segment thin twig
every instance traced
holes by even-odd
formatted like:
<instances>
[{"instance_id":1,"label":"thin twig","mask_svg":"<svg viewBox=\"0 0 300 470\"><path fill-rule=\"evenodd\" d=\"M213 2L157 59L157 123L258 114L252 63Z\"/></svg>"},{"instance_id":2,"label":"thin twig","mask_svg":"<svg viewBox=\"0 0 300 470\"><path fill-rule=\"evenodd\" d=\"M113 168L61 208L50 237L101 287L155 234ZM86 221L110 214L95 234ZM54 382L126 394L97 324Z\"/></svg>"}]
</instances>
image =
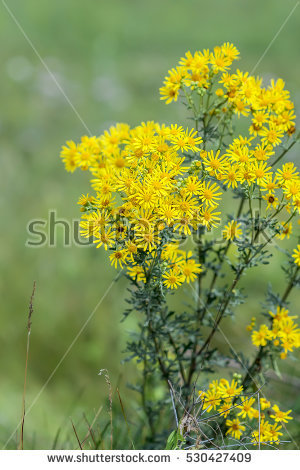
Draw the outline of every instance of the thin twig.
<instances>
[{"instance_id":1,"label":"thin twig","mask_svg":"<svg viewBox=\"0 0 300 470\"><path fill-rule=\"evenodd\" d=\"M113 447L113 429L112 410L112 388L109 376L107 369L101 369L98 375L103 375L104 372L104 374L105 380L107 384L109 391L109 406L110 424L111 432L110 436L111 448L112 451Z\"/></svg>"},{"instance_id":2,"label":"thin twig","mask_svg":"<svg viewBox=\"0 0 300 470\"><path fill-rule=\"evenodd\" d=\"M127 428L128 432L128 435L131 442L132 447L135 451L135 448L133 440L131 436L131 432L130 428L126 415L124 406L120 395L118 387L116 389L118 396L122 412Z\"/></svg>"},{"instance_id":3,"label":"thin twig","mask_svg":"<svg viewBox=\"0 0 300 470\"><path fill-rule=\"evenodd\" d=\"M70 419L72 426L74 432L78 443L80 449L82 450L82 446L80 441L75 427L73 422L71 418Z\"/></svg>"},{"instance_id":4,"label":"thin twig","mask_svg":"<svg viewBox=\"0 0 300 470\"><path fill-rule=\"evenodd\" d=\"M36 285L36 281L34 281L33 286L33 288L31 296L29 305L29 309L27 325L27 335L26 358L25 365L24 384L22 402L22 410L21 429L19 446L18 448L22 450L24 449L24 431L25 415L26 415L25 406L26 386L27 376L28 362L29 356L30 338L32 321L33 307L33 302L35 293Z\"/></svg>"},{"instance_id":5,"label":"thin twig","mask_svg":"<svg viewBox=\"0 0 300 470\"><path fill-rule=\"evenodd\" d=\"M177 411L175 405L173 393L173 389L172 385L170 381L168 381L170 388L170 393L172 405L174 413L176 424L177 429L179 425L179 423L177 413Z\"/></svg>"},{"instance_id":6,"label":"thin twig","mask_svg":"<svg viewBox=\"0 0 300 470\"><path fill-rule=\"evenodd\" d=\"M98 410L89 428L89 430L85 437L84 438L81 444L83 445L88 438L91 434L91 432L95 422L103 408L103 406L101 405ZM96 450L97 446L97 444L95 448Z\"/></svg>"},{"instance_id":7,"label":"thin twig","mask_svg":"<svg viewBox=\"0 0 300 470\"><path fill-rule=\"evenodd\" d=\"M97 447L95 440L94 433L85 414L86 413L83 413L83 417L88 427L88 436L90 435L94 445L95 450ZM81 442L82 446L85 440Z\"/></svg>"}]
</instances>

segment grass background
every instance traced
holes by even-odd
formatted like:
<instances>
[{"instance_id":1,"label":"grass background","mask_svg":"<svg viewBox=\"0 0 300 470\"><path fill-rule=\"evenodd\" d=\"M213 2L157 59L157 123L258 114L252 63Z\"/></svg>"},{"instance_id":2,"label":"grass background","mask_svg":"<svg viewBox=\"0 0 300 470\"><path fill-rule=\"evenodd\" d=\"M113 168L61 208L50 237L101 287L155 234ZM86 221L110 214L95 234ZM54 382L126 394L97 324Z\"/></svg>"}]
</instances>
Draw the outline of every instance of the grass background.
<instances>
[{"instance_id":1,"label":"grass background","mask_svg":"<svg viewBox=\"0 0 300 470\"><path fill-rule=\"evenodd\" d=\"M26 320L33 279L37 282L32 330L27 397L27 408L31 403L116 275L102 251L94 248L63 247L63 231L58 229L56 247L25 248L27 221L36 218L48 220L49 209L55 209L58 217L70 220L78 218L77 197L88 188L87 174L78 172L71 176L65 172L59 158L60 146L68 139L78 139L87 132L82 123L47 71L30 44L34 46L92 133L99 134L112 123L125 121L132 125L148 120L171 123L184 121L183 109L179 106L167 106L159 100L158 89L166 72L186 51L210 48L225 41L233 42L241 52L240 69L252 70L296 4L295 0L276 1L272 0L210 0L153 0L149 2L138 0L84 1L6 0L15 21L7 10L4 1L0 3L0 37L1 41L0 98L1 217L2 223L0 253L1 326L0 333L0 442L4 444L15 428L20 418L26 343ZM97 375L101 368L108 368L114 388L117 382L130 420L135 423L135 395L126 389L126 382L136 380L137 370L133 365L120 364L128 330L134 326L134 319L120 324L127 284L122 280L113 287L48 384L26 418L25 443L26 448L51 448L57 430L61 429L57 447L74 448L76 444L69 419L70 414L76 423L82 422L82 412L91 417L102 403L107 418L107 388L103 377ZM256 73L266 78L280 77L284 79L299 112L299 28L300 10L298 6L256 68ZM263 272L254 270L247 282L249 289L255 292L240 313L238 322L225 325L237 348L249 318L259 312L259 302L269 280L281 291L282 277L279 269L281 255ZM289 385L273 386L273 396L287 407L298 407L297 398ZM296 362L289 361L280 364L284 371L297 376ZM15 435L7 447L16 448ZM294 293L291 301L295 307L298 299Z\"/></svg>"}]
</instances>

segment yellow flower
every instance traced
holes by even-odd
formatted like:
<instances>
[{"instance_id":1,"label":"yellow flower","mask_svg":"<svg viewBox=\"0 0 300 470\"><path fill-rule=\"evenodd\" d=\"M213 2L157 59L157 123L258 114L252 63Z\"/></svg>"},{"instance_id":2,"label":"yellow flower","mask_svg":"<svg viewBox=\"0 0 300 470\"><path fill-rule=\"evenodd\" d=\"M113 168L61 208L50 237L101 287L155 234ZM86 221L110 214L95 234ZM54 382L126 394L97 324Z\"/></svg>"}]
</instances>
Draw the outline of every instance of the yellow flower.
<instances>
[{"instance_id":1,"label":"yellow flower","mask_svg":"<svg viewBox=\"0 0 300 470\"><path fill-rule=\"evenodd\" d=\"M89 194L86 195L82 194L82 195L79 199L77 203L78 204L82 206L83 206L81 210L84 210L84 207L90 204L90 203L94 203L96 200L93 196L89 196Z\"/></svg>"},{"instance_id":2,"label":"yellow flower","mask_svg":"<svg viewBox=\"0 0 300 470\"><path fill-rule=\"evenodd\" d=\"M95 243L97 248L101 247L103 245L105 249L113 247L115 245L116 235L115 231L113 231L109 226L107 230L104 229L104 228L95 234L95 239L93 243Z\"/></svg>"},{"instance_id":3,"label":"yellow flower","mask_svg":"<svg viewBox=\"0 0 300 470\"><path fill-rule=\"evenodd\" d=\"M195 262L195 260L189 259L190 260L180 262L180 268L185 280L187 283L192 282L197 278L197 274L198 274L202 271L201 266L200 264Z\"/></svg>"},{"instance_id":4,"label":"yellow flower","mask_svg":"<svg viewBox=\"0 0 300 470\"><path fill-rule=\"evenodd\" d=\"M198 179L197 177L191 176L187 178L185 182L185 186L183 187L182 192L183 194L187 194L188 196L192 196L199 195L201 192L203 187L201 183Z\"/></svg>"},{"instance_id":5,"label":"yellow flower","mask_svg":"<svg viewBox=\"0 0 300 470\"><path fill-rule=\"evenodd\" d=\"M253 156L259 161L264 161L274 154L274 151L272 150L272 146L268 145L258 144L255 148L253 152Z\"/></svg>"},{"instance_id":6,"label":"yellow flower","mask_svg":"<svg viewBox=\"0 0 300 470\"><path fill-rule=\"evenodd\" d=\"M167 105L173 101L177 101L181 84L182 79L186 76L186 72L184 67L178 67L175 69L171 69L168 76L164 82L164 86L160 87L161 100L166 100Z\"/></svg>"},{"instance_id":7,"label":"yellow flower","mask_svg":"<svg viewBox=\"0 0 300 470\"><path fill-rule=\"evenodd\" d=\"M125 250L124 250L127 255L128 259L130 259L131 262L134 262L134 255L136 255L138 250L138 247L136 243L131 240L127 240L125 244L126 247Z\"/></svg>"},{"instance_id":8,"label":"yellow flower","mask_svg":"<svg viewBox=\"0 0 300 470\"><path fill-rule=\"evenodd\" d=\"M182 253L179 249L179 243L177 242L172 242L174 243L169 243L165 245L164 245L161 256L163 260L167 260L172 262L173 264L179 257L182 258Z\"/></svg>"},{"instance_id":9,"label":"yellow flower","mask_svg":"<svg viewBox=\"0 0 300 470\"><path fill-rule=\"evenodd\" d=\"M219 223L220 219L219 214L220 216L220 212L213 212L214 208L205 208L207 209L202 209L200 213L200 217L203 225L207 227L207 228L216 227Z\"/></svg>"},{"instance_id":10,"label":"yellow flower","mask_svg":"<svg viewBox=\"0 0 300 470\"><path fill-rule=\"evenodd\" d=\"M220 156L220 150L219 150L214 154L212 150L208 152L206 152L200 153L201 158L202 157L204 165L208 172L213 175L217 174L220 171L224 168L226 163L228 159L224 156Z\"/></svg>"},{"instance_id":11,"label":"yellow flower","mask_svg":"<svg viewBox=\"0 0 300 470\"><path fill-rule=\"evenodd\" d=\"M166 100L166 104L168 104L172 102L173 101L177 101L179 94L180 85L178 84L174 84L165 82L165 85L160 88L161 100Z\"/></svg>"},{"instance_id":12,"label":"yellow flower","mask_svg":"<svg viewBox=\"0 0 300 470\"><path fill-rule=\"evenodd\" d=\"M263 418L262 418L260 422L260 424L259 429L252 432L252 438L253 436L252 442L256 444L260 443L259 442L263 443L267 443L270 439L270 435L269 431L271 427L270 423Z\"/></svg>"},{"instance_id":13,"label":"yellow flower","mask_svg":"<svg viewBox=\"0 0 300 470\"><path fill-rule=\"evenodd\" d=\"M237 99L234 101L235 111L238 115L239 118L241 114L244 116L248 116L250 110L246 105L245 101L241 99Z\"/></svg>"},{"instance_id":14,"label":"yellow flower","mask_svg":"<svg viewBox=\"0 0 300 470\"><path fill-rule=\"evenodd\" d=\"M243 418L249 417L251 419L253 416L253 410L252 406L255 401L255 398L252 397L248 399L243 401L242 404L237 406L237 410L238 409L242 410L238 413L238 416L240 416Z\"/></svg>"},{"instance_id":15,"label":"yellow flower","mask_svg":"<svg viewBox=\"0 0 300 470\"><path fill-rule=\"evenodd\" d=\"M300 181L299 179L295 179L295 180L288 181L284 184L283 189L284 195L285 193L287 200L291 199L295 201L299 200L300 196Z\"/></svg>"},{"instance_id":16,"label":"yellow flower","mask_svg":"<svg viewBox=\"0 0 300 470\"><path fill-rule=\"evenodd\" d=\"M300 244L296 246L298 247L297 248L293 250L293 252L292 256L294 259L294 263L298 266L300 267Z\"/></svg>"},{"instance_id":17,"label":"yellow flower","mask_svg":"<svg viewBox=\"0 0 300 470\"><path fill-rule=\"evenodd\" d=\"M262 125L268 121L268 113L264 110L259 110L255 112L254 111L252 121L256 126L260 127L264 126Z\"/></svg>"},{"instance_id":18,"label":"yellow flower","mask_svg":"<svg viewBox=\"0 0 300 470\"><path fill-rule=\"evenodd\" d=\"M273 318L273 319L281 321L279 320L283 320L281 319L288 317L289 312L286 308L278 306L277 306L276 310L276 314L275 314L271 311L269 311L270 316L274 317ZM297 318L295 317L290 317L293 318Z\"/></svg>"},{"instance_id":19,"label":"yellow flower","mask_svg":"<svg viewBox=\"0 0 300 470\"><path fill-rule=\"evenodd\" d=\"M273 334L271 330L269 330L267 326L263 324L264 325L261 325L259 330L258 331L254 331L252 335L252 341L254 345L258 347L261 346L266 346L268 340L271 340L273 336Z\"/></svg>"},{"instance_id":20,"label":"yellow flower","mask_svg":"<svg viewBox=\"0 0 300 470\"><path fill-rule=\"evenodd\" d=\"M153 188L154 187L147 187L140 185L137 192L130 196L130 198L135 200L143 209L152 209L156 203L157 201L157 197Z\"/></svg>"},{"instance_id":21,"label":"yellow flower","mask_svg":"<svg viewBox=\"0 0 300 470\"><path fill-rule=\"evenodd\" d=\"M137 246L145 251L149 251L150 252L155 249L158 244L160 239L158 235L155 231L150 229L151 230L140 230L142 231L136 233L136 240Z\"/></svg>"},{"instance_id":22,"label":"yellow flower","mask_svg":"<svg viewBox=\"0 0 300 470\"><path fill-rule=\"evenodd\" d=\"M200 199L208 205L211 206L215 206L217 205L221 195L222 193L218 190L220 190L219 186L215 183L209 183L211 182L205 183L205 181L202 185L200 196Z\"/></svg>"},{"instance_id":23,"label":"yellow flower","mask_svg":"<svg viewBox=\"0 0 300 470\"><path fill-rule=\"evenodd\" d=\"M214 53L211 54L210 61L212 65L215 72L224 71L229 68L232 62L222 49L219 47L215 47L214 49Z\"/></svg>"},{"instance_id":24,"label":"yellow flower","mask_svg":"<svg viewBox=\"0 0 300 470\"><path fill-rule=\"evenodd\" d=\"M245 430L246 428L245 426L241 424L240 420L237 418L236 418L232 420L226 420L226 425L228 428L226 435L228 434L232 435L235 439L240 439L240 438Z\"/></svg>"},{"instance_id":25,"label":"yellow flower","mask_svg":"<svg viewBox=\"0 0 300 470\"><path fill-rule=\"evenodd\" d=\"M270 426L268 430L269 440L276 443L280 440L279 436L282 436L282 433L278 431L283 427L274 422L274 424Z\"/></svg>"},{"instance_id":26,"label":"yellow flower","mask_svg":"<svg viewBox=\"0 0 300 470\"><path fill-rule=\"evenodd\" d=\"M241 224L236 221L231 220L227 225L226 225L223 231L223 238L225 238L227 240L234 240L235 238L239 239L242 234L242 230L240 228Z\"/></svg>"},{"instance_id":27,"label":"yellow flower","mask_svg":"<svg viewBox=\"0 0 300 470\"><path fill-rule=\"evenodd\" d=\"M222 180L230 189L230 187L235 188L238 186L239 178L239 165L235 164L236 165L226 165L226 167L222 169Z\"/></svg>"},{"instance_id":28,"label":"yellow flower","mask_svg":"<svg viewBox=\"0 0 300 470\"><path fill-rule=\"evenodd\" d=\"M271 173L270 173L260 185L262 190L264 191L268 191L269 193L273 193L279 186L275 179L273 181Z\"/></svg>"},{"instance_id":29,"label":"yellow flower","mask_svg":"<svg viewBox=\"0 0 300 470\"><path fill-rule=\"evenodd\" d=\"M256 181L259 185L263 183L270 177L271 167L267 167L267 163L260 161L262 162L255 161L250 167L252 172L254 173Z\"/></svg>"},{"instance_id":30,"label":"yellow flower","mask_svg":"<svg viewBox=\"0 0 300 470\"><path fill-rule=\"evenodd\" d=\"M230 399L235 397L241 393L243 389L243 387L238 385L237 381L233 379L230 384L227 380L224 379L220 384L219 389L222 398L226 399Z\"/></svg>"},{"instance_id":31,"label":"yellow flower","mask_svg":"<svg viewBox=\"0 0 300 470\"><path fill-rule=\"evenodd\" d=\"M123 267L123 263L127 264L126 263L126 259L127 255L125 251L123 250L116 250L109 256L111 263L111 265L115 267L116 269L119 265L122 269Z\"/></svg>"},{"instance_id":32,"label":"yellow flower","mask_svg":"<svg viewBox=\"0 0 300 470\"><path fill-rule=\"evenodd\" d=\"M289 239L292 232L292 223L289 223L281 222L280 227L281 231L276 237L282 240L285 238Z\"/></svg>"},{"instance_id":33,"label":"yellow flower","mask_svg":"<svg viewBox=\"0 0 300 470\"><path fill-rule=\"evenodd\" d=\"M279 201L277 197L273 194L271 193L269 193L261 197L266 200L267 204L267 209L273 208L276 209L278 205L278 201Z\"/></svg>"},{"instance_id":34,"label":"yellow flower","mask_svg":"<svg viewBox=\"0 0 300 470\"><path fill-rule=\"evenodd\" d=\"M197 200L195 199L191 196L185 195L181 195L183 196L174 201L174 205L178 211L181 218L181 216L186 217L184 216L191 217L197 210Z\"/></svg>"},{"instance_id":35,"label":"yellow flower","mask_svg":"<svg viewBox=\"0 0 300 470\"><path fill-rule=\"evenodd\" d=\"M164 201L158 209L158 215L160 216L161 220L165 222L170 226L174 224L175 220L179 217L179 213L178 208L174 207L171 203L166 203Z\"/></svg>"},{"instance_id":36,"label":"yellow flower","mask_svg":"<svg viewBox=\"0 0 300 470\"><path fill-rule=\"evenodd\" d=\"M270 128L264 127L263 127L261 132L262 138L263 136L262 142L266 144L271 144L272 146L276 146L280 144L283 136L283 130L276 128L275 124L270 122L269 127Z\"/></svg>"},{"instance_id":37,"label":"yellow flower","mask_svg":"<svg viewBox=\"0 0 300 470\"><path fill-rule=\"evenodd\" d=\"M179 233L182 233L187 236L187 235L191 235L191 233L192 219L189 217L180 217L176 222L175 226L174 227L175 230L178 230Z\"/></svg>"},{"instance_id":38,"label":"yellow flower","mask_svg":"<svg viewBox=\"0 0 300 470\"><path fill-rule=\"evenodd\" d=\"M260 404L261 410L266 410L264 409L270 408L271 404L270 401L269 401L265 398L260 398Z\"/></svg>"},{"instance_id":39,"label":"yellow flower","mask_svg":"<svg viewBox=\"0 0 300 470\"><path fill-rule=\"evenodd\" d=\"M103 232L103 230L107 225L109 220L109 216L107 212L98 210L91 213L85 214L82 216L83 218L80 223L80 227L84 230L80 230L80 234L88 239L92 235L97 236L100 231Z\"/></svg>"},{"instance_id":40,"label":"yellow flower","mask_svg":"<svg viewBox=\"0 0 300 470\"><path fill-rule=\"evenodd\" d=\"M231 62L234 60L238 59L239 54L240 54L238 50L232 43L226 42L221 46L221 50L229 60Z\"/></svg>"},{"instance_id":41,"label":"yellow flower","mask_svg":"<svg viewBox=\"0 0 300 470\"><path fill-rule=\"evenodd\" d=\"M63 146L61 151L60 156L65 165L66 170L70 172L74 172L78 165L77 166L78 149L76 144L72 141L67 141L65 146Z\"/></svg>"},{"instance_id":42,"label":"yellow flower","mask_svg":"<svg viewBox=\"0 0 300 470\"><path fill-rule=\"evenodd\" d=\"M209 412L213 409L214 410L220 405L221 399L220 394L217 389L213 388L209 388L207 392L205 394L205 398L203 404L203 410Z\"/></svg>"},{"instance_id":43,"label":"yellow flower","mask_svg":"<svg viewBox=\"0 0 300 470\"><path fill-rule=\"evenodd\" d=\"M222 416L227 417L231 411L232 409L232 401L225 401L218 409L218 413L221 413Z\"/></svg>"},{"instance_id":44,"label":"yellow flower","mask_svg":"<svg viewBox=\"0 0 300 470\"><path fill-rule=\"evenodd\" d=\"M299 176L299 173L293 162L288 162L282 166L282 169L278 169L276 172L276 178L278 182L282 185L288 181L295 179Z\"/></svg>"},{"instance_id":45,"label":"yellow flower","mask_svg":"<svg viewBox=\"0 0 300 470\"><path fill-rule=\"evenodd\" d=\"M188 151L190 148L188 137L184 132L180 133L180 134L173 136L171 141L174 146L174 150Z\"/></svg>"},{"instance_id":46,"label":"yellow flower","mask_svg":"<svg viewBox=\"0 0 300 470\"><path fill-rule=\"evenodd\" d=\"M168 288L172 289L176 289L183 283L184 279L184 278L177 270L173 269L163 275L163 280L164 278L163 284Z\"/></svg>"},{"instance_id":47,"label":"yellow flower","mask_svg":"<svg viewBox=\"0 0 300 470\"><path fill-rule=\"evenodd\" d=\"M218 97L222 97L224 94L224 92L222 88L218 88L215 92L215 93Z\"/></svg>"},{"instance_id":48,"label":"yellow flower","mask_svg":"<svg viewBox=\"0 0 300 470\"><path fill-rule=\"evenodd\" d=\"M289 415L291 412L291 410L290 410L286 412L281 411L277 405L272 406L272 410L275 412L269 416L275 420L275 422L282 422L287 423L288 421L294 419Z\"/></svg>"},{"instance_id":49,"label":"yellow flower","mask_svg":"<svg viewBox=\"0 0 300 470\"><path fill-rule=\"evenodd\" d=\"M192 128L189 132L188 128L185 133L185 134L190 151L191 150L194 152L198 152L199 150L200 149L196 146L203 142L203 141L202 137L199 137L197 131L196 131L193 129Z\"/></svg>"},{"instance_id":50,"label":"yellow flower","mask_svg":"<svg viewBox=\"0 0 300 470\"><path fill-rule=\"evenodd\" d=\"M138 281L146 282L146 278L144 270L142 266L136 265L135 266L129 267L127 269L129 276Z\"/></svg>"}]
</instances>

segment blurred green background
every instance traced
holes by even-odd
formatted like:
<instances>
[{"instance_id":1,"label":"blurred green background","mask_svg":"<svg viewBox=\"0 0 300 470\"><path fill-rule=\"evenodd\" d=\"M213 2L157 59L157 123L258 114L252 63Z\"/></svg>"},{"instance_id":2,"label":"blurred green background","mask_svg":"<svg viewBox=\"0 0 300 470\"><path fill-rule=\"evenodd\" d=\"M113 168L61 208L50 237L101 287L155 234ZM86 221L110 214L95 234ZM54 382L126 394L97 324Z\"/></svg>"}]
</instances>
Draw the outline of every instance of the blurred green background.
<instances>
[{"instance_id":1,"label":"blurred green background","mask_svg":"<svg viewBox=\"0 0 300 470\"><path fill-rule=\"evenodd\" d=\"M37 282L32 330L27 393L27 409L33 401L110 284L116 274L102 251L94 248L63 247L63 231L58 228L56 247L25 248L27 222L35 218L48 220L49 209L56 209L57 217L71 220L79 217L77 197L88 190L88 175L84 173L66 174L59 158L60 147L68 139L78 140L87 131L54 80L58 82L92 134L98 134L115 122L127 122L132 125L148 120L171 123L184 120L183 108L175 105L167 106L159 100L158 90L166 73L186 51L210 48L225 41L233 42L241 52L240 69L252 70L296 4L296 0L226 0L155 0L65 1L6 0L11 13L0 3L1 75L0 99L1 215L2 220L0 258L1 263L0 396L0 442L4 445L20 420L25 357L27 312L33 281ZM127 390L126 383L136 379L136 366L121 363L128 332L134 325L134 318L120 325L121 314L125 307L126 283L122 280L114 285L41 394L25 420L25 447L51 448L57 430L61 428L57 447L75 448L76 444L69 417L81 424L83 411L91 418L100 405L104 405L103 414L107 417L107 388L104 378L97 375L100 369L107 368L114 388L118 385L129 419L135 421L135 394ZM298 109L299 105L299 28L300 10L298 6L257 67L256 73L266 78L283 77ZM280 256L263 273L254 270L246 285L255 292L241 311L238 322L226 324L234 346L238 346L249 318L259 312L259 302L269 280L281 292ZM288 384L280 386L276 383L271 395L280 401L284 398L284 408L300 407L296 391ZM284 372L297 376L296 361L281 363ZM7 447L16 448L15 433ZM295 307L298 299L294 293L290 300ZM43 64L42 59L52 73L52 78Z\"/></svg>"}]
</instances>

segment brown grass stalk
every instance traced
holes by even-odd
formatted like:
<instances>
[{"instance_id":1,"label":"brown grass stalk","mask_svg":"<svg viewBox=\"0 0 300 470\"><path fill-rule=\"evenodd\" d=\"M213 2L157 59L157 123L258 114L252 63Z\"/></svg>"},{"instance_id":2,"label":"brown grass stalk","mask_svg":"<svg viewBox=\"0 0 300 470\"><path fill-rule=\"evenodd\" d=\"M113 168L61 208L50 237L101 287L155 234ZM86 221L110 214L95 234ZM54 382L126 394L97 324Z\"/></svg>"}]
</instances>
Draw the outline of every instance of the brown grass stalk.
<instances>
[{"instance_id":1,"label":"brown grass stalk","mask_svg":"<svg viewBox=\"0 0 300 470\"><path fill-rule=\"evenodd\" d=\"M23 451L24 447L24 428L26 412L25 404L26 390L27 375L28 365L29 354L30 342L30 338L32 321L33 307L33 302L35 293L36 285L36 281L33 282L33 288L30 300L29 306L29 310L27 324L27 337L26 356L25 365L24 382L22 402L22 409L21 428L20 439L18 449Z\"/></svg>"}]
</instances>

